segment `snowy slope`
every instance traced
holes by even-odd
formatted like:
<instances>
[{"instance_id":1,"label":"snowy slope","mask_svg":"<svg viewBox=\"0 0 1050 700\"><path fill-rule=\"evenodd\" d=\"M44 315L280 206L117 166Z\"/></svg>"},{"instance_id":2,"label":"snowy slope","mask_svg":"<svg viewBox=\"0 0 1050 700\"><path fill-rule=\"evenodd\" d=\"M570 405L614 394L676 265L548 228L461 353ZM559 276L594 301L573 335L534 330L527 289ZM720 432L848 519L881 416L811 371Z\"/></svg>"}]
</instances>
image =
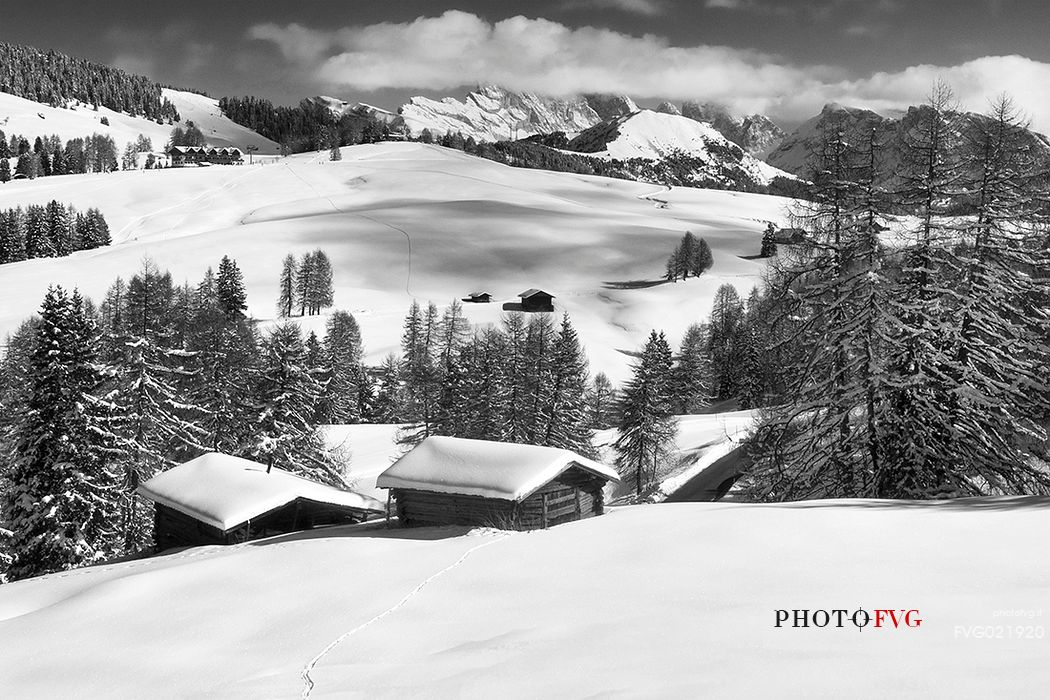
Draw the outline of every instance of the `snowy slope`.
<instances>
[{"instance_id":1,"label":"snowy slope","mask_svg":"<svg viewBox=\"0 0 1050 700\"><path fill-rule=\"evenodd\" d=\"M756 254L767 221L785 222L786 198L682 188L660 191L641 183L509 167L438 147L403 142L343 148L344 160L330 163L326 154L301 154L266 165L64 176L10 182L0 188L0 208L59 199L82 209L97 205L109 221L117 245L59 259L33 260L0 267L0 338L36 310L49 284L59 281L99 300L116 276L130 277L148 254L178 282L197 282L208 266L216 266L223 255L235 257L244 272L250 312L259 319L273 318L281 258L323 246L335 265L336 307L352 311L360 324L368 361L376 363L399 346L401 321L413 298L444 304L482 287L502 302L533 286L554 291L556 310L570 312L595 371L604 371L617 381L628 375L631 358L623 352L638 349L654 326L664 329L676 344L690 323L706 318L718 285L733 282L743 296L759 282L766 261L742 258ZM714 267L701 278L673 284L658 283L667 257L687 229L707 240L714 252ZM502 304L465 304L468 319L477 323L499 322ZM326 317L307 319L303 326L322 332ZM644 198L651 193L667 205Z\"/></svg>"},{"instance_id":2,"label":"snowy slope","mask_svg":"<svg viewBox=\"0 0 1050 700\"><path fill-rule=\"evenodd\" d=\"M13 640L0 655L0 683L5 697L438 698L774 698L1044 698L1050 679L1047 602L1050 597L1050 559L1039 557L1049 501L1032 497L932 503L822 501L783 505L663 504L621 508L601 517L527 534L428 528L405 531L339 527L235 546L195 548L157 558L76 571L0 586L0 639ZM778 609L859 609L917 609L921 627L819 627L774 627Z\"/></svg>"},{"instance_id":3,"label":"snowy slope","mask_svg":"<svg viewBox=\"0 0 1050 700\"><path fill-rule=\"evenodd\" d=\"M686 154L714 164L719 163L737 165L761 184L767 184L775 176L790 176L786 173L748 154L727 139L710 124L678 115L648 110L641 110L633 114L600 124L582 133L568 145L568 149L584 152L592 156L625 160L635 158L657 160L677 154Z\"/></svg>"},{"instance_id":4,"label":"snowy slope","mask_svg":"<svg viewBox=\"0 0 1050 700\"><path fill-rule=\"evenodd\" d=\"M68 108L55 108L8 94L0 92L0 127L10 139L11 134L20 134L32 141L37 136L56 134L64 141L97 133L112 136L120 152L128 141L134 141L140 133L150 138L156 151L162 150L169 138L173 125L161 124L143 117L134 117L102 107L95 111L92 106L72 105ZM179 113L182 126L191 119L201 130L210 146L236 146L243 150L248 143L258 146L261 154L277 154L280 146L249 129L234 123L221 114L217 100L194 93L164 89L162 95L174 104ZM103 116L110 122L108 126L101 123Z\"/></svg>"}]
</instances>

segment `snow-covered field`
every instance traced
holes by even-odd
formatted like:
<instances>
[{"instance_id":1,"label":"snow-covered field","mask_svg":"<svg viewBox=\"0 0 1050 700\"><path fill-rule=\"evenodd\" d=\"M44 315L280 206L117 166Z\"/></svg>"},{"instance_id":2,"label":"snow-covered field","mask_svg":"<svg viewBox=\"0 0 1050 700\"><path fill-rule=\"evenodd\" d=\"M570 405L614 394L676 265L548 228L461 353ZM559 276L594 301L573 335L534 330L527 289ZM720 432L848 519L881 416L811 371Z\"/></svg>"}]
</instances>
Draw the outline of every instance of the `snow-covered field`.
<instances>
[{"instance_id":1,"label":"snow-covered field","mask_svg":"<svg viewBox=\"0 0 1050 700\"><path fill-rule=\"evenodd\" d=\"M0 695L12 698L89 697L127 698L158 697L292 698L311 690L312 698L551 698L792 697L821 698L1044 698L1050 679L1050 643L1045 636L1050 598L1050 561L1042 555L1048 499L1020 498L912 504L866 501L772 505L660 504L616 509L607 516L530 533L466 532L462 529L379 530L338 528L227 547L196 548L150 559L71 572L0 586L0 640ZM919 627L843 627L775 628L776 611L797 609L916 609Z\"/></svg>"},{"instance_id":2,"label":"snow-covered field","mask_svg":"<svg viewBox=\"0 0 1050 700\"><path fill-rule=\"evenodd\" d=\"M102 107L96 111L91 105L73 105L69 108L55 108L6 93L0 92L0 127L9 139L12 134L22 135L32 142L35 137L56 134L64 141L97 133L112 136L117 145L119 154L127 143L142 134L150 138L155 150L162 151L169 138L174 125L158 123L143 117L134 117ZM257 145L260 154L275 154L279 152L279 145L249 129L233 122L222 114L215 99L193 93L164 88L163 95L174 104L181 118L180 127L192 120L200 129L211 147L235 146L244 151L247 144ZM106 118L110 125L102 124L101 118Z\"/></svg>"},{"instance_id":3,"label":"snow-covered field","mask_svg":"<svg viewBox=\"0 0 1050 700\"><path fill-rule=\"evenodd\" d=\"M644 198L658 188L643 183L513 168L438 147L405 142L345 147L342 162L329 162L326 154L301 154L270 164L52 177L0 185L0 208L59 200L83 209L97 205L110 222L116 245L61 258L4 265L0 270L0 335L9 332L38 307L49 283L76 286L97 300L116 276L130 277L148 255L178 281L195 283L226 254L236 258L244 273L251 313L260 320L273 317L281 260L288 251L297 254L322 246L334 264L336 306L353 312L361 326L368 360L374 362L398 348L402 320L412 298L444 304L477 290L490 291L498 301L513 301L524 288L539 287L557 294L556 309L570 311L595 371L605 371L616 381L628 375L631 357L652 328L664 329L675 344L690 323L707 318L716 287L729 281L744 295L759 282L766 262L754 259L766 221L785 222L786 199L759 195L681 188L659 193L666 206ZM658 284L666 259L686 230L705 238L714 250L714 267L701 278L675 284ZM467 318L480 324L499 321L502 304L466 304ZM325 317L307 320L306 327L322 329Z\"/></svg>"}]
</instances>

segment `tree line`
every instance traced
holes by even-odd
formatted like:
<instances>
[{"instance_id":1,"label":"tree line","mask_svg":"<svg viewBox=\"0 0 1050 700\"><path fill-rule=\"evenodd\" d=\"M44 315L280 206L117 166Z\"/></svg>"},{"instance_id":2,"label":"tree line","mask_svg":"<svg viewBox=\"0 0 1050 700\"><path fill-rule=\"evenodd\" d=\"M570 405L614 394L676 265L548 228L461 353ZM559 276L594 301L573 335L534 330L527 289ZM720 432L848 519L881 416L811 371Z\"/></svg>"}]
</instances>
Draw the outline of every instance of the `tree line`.
<instances>
[{"instance_id":1,"label":"tree line","mask_svg":"<svg viewBox=\"0 0 1050 700\"><path fill-rule=\"evenodd\" d=\"M389 125L364 109L348 112L337 119L327 106L310 100L302 100L296 107L276 106L268 100L252 96L219 98L219 106L224 115L236 123L246 127L279 144L283 155L310 151L330 149L334 146L341 146L382 141L390 139Z\"/></svg>"},{"instance_id":2,"label":"tree line","mask_svg":"<svg viewBox=\"0 0 1050 700\"><path fill-rule=\"evenodd\" d=\"M53 199L48 205L30 205L25 208L17 207L0 211L0 264L15 262L36 258L62 257L80 250L87 250L109 245L111 241L108 223L98 209L90 208L83 214L71 205L64 205Z\"/></svg>"},{"instance_id":3,"label":"tree line","mask_svg":"<svg viewBox=\"0 0 1050 700\"><path fill-rule=\"evenodd\" d=\"M1048 277L1047 178L1026 126L1007 97L995 102L986 118L964 129L950 89L939 84L900 142L900 161L892 180L883 171L885 137L876 127L858 138L829 123L814 158L813 200L794 212L807 237L777 257L760 300L760 354L769 372L764 390L768 408L752 445L756 463L743 482L747 494L762 501L827 497L936 498L991 494L1046 493L1050 488L1045 429L1050 403L1044 377L1048 359ZM886 211L906 211L891 242L885 239Z\"/></svg>"},{"instance_id":4,"label":"tree line","mask_svg":"<svg viewBox=\"0 0 1050 700\"><path fill-rule=\"evenodd\" d=\"M131 74L117 68L51 51L44 52L32 47L0 42L0 91L55 107L65 107L68 102L75 101L137 116L141 115L161 123L179 121L179 115L173 104L163 96L160 85L145 77Z\"/></svg>"},{"instance_id":5,"label":"tree line","mask_svg":"<svg viewBox=\"0 0 1050 700\"><path fill-rule=\"evenodd\" d=\"M111 136L96 133L86 137L77 137L66 141L64 145L59 137L55 135L35 138L32 147L25 137L13 134L9 140L0 129L0 183L6 182L18 175L31 179L44 176L96 172L110 172L118 169L117 146ZM8 159L17 159L13 173Z\"/></svg>"}]
</instances>

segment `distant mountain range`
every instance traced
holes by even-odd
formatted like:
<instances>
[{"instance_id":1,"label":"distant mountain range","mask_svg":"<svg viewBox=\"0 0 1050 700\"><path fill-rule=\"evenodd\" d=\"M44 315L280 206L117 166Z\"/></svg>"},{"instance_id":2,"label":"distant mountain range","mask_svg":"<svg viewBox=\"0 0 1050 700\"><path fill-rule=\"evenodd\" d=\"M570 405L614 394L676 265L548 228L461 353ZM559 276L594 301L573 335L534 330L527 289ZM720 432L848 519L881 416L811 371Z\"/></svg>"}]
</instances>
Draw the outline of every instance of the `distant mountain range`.
<instances>
[{"instance_id":1,"label":"distant mountain range","mask_svg":"<svg viewBox=\"0 0 1050 700\"><path fill-rule=\"evenodd\" d=\"M785 137L766 157L767 163L805 179L811 179L813 172L813 154L817 153L824 134L830 129L841 130L847 141L860 142L875 128L881 145L881 169L883 182L892 182L899 170L903 156L905 135L915 128L928 106L910 107L905 111L890 115L880 114L870 110L828 103L818 115L807 121ZM960 113L957 122L958 136L964 138L990 121L988 117L974 113ZM1034 156L1050 164L1050 139L1036 132L1028 131L1029 146Z\"/></svg>"}]
</instances>

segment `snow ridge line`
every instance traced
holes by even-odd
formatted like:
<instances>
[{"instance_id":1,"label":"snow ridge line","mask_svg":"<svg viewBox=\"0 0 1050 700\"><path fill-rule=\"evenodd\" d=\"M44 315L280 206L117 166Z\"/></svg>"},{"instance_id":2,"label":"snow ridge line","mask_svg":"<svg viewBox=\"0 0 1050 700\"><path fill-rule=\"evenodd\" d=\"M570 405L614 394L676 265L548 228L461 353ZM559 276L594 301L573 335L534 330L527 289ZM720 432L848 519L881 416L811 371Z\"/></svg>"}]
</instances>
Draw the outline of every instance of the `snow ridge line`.
<instances>
[{"instance_id":1,"label":"snow ridge line","mask_svg":"<svg viewBox=\"0 0 1050 700\"><path fill-rule=\"evenodd\" d=\"M499 542L508 537L510 533L505 533L497 538L472 547L462 554L456 561L428 577L391 607L363 623L344 633L330 643L306 664L300 674L305 684L301 697L305 700L309 699L315 684L312 678L311 673L319 661L344 641L399 609L431 583L445 574L460 566L471 554L483 548Z\"/></svg>"}]
</instances>

